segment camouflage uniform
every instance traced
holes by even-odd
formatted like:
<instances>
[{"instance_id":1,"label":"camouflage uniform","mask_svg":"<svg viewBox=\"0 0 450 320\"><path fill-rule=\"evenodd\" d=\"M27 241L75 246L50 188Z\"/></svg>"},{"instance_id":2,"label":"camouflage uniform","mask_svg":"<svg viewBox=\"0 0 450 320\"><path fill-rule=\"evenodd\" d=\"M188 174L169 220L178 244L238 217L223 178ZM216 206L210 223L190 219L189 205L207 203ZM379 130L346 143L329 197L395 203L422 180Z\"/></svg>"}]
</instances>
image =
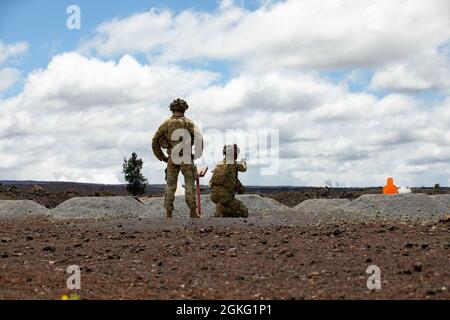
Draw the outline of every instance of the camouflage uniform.
<instances>
[{"instance_id":1,"label":"camouflage uniform","mask_svg":"<svg viewBox=\"0 0 450 320\"><path fill-rule=\"evenodd\" d=\"M173 205L177 184L178 177L180 170L184 177L185 187L185 201L190 210L190 216L193 218L198 218L195 191L196 170L192 155L190 163L185 163L175 164L171 156L173 148L183 140L172 141L171 138L174 131L178 129L185 129L191 137L191 146L194 141L194 136L198 135L199 133L193 122L184 116L184 110L175 108L174 110L172 106L177 100L171 104L171 110L174 111L173 116L162 123L155 134L152 140L152 150L156 157L161 161L167 162L166 175L166 184L164 201L164 205L167 217L171 218L174 207ZM161 149L167 149L167 157Z\"/></svg>"},{"instance_id":2,"label":"camouflage uniform","mask_svg":"<svg viewBox=\"0 0 450 320\"><path fill-rule=\"evenodd\" d=\"M235 161L232 163L226 164L224 160L216 165L210 182L211 192L210 198L216 205L215 217L248 217L248 208L240 201L235 198L235 192L241 194L245 192L244 188L238 178L238 172L244 172L247 170L246 165Z\"/></svg>"}]
</instances>

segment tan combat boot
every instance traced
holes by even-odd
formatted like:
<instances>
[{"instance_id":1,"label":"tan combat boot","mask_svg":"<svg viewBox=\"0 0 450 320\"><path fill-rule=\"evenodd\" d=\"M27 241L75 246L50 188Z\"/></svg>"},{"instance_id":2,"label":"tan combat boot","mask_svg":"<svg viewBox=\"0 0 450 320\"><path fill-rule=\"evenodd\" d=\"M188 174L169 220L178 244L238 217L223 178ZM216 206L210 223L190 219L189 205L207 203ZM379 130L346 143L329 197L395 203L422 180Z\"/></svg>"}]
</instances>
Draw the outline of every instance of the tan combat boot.
<instances>
[{"instance_id":1,"label":"tan combat boot","mask_svg":"<svg viewBox=\"0 0 450 320\"><path fill-rule=\"evenodd\" d=\"M215 217L223 217L224 215L224 211L225 213L226 209L221 203L217 203L216 206L215 213Z\"/></svg>"},{"instance_id":2,"label":"tan combat boot","mask_svg":"<svg viewBox=\"0 0 450 320\"><path fill-rule=\"evenodd\" d=\"M190 212L190 218L199 218L201 217L198 213L196 209L191 209Z\"/></svg>"}]
</instances>

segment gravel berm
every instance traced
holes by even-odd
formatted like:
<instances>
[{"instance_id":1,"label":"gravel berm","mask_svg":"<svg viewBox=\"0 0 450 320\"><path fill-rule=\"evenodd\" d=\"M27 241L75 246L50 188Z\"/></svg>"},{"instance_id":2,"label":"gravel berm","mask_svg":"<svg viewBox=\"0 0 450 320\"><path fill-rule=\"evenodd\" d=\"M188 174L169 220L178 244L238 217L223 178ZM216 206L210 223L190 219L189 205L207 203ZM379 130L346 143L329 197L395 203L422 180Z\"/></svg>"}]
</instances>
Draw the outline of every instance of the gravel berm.
<instances>
[{"instance_id":1,"label":"gravel berm","mask_svg":"<svg viewBox=\"0 0 450 320\"><path fill-rule=\"evenodd\" d=\"M399 219L428 220L437 220L448 213L448 207L442 202L431 196L416 193L418 194L386 195L378 195L374 194L364 195L353 201L345 205L341 206L345 214L363 215L367 215L371 217L377 217Z\"/></svg>"},{"instance_id":2,"label":"gravel berm","mask_svg":"<svg viewBox=\"0 0 450 320\"><path fill-rule=\"evenodd\" d=\"M280 203L273 199L254 194L249 194L245 195L237 195L236 198L242 201L249 209L249 217L263 217L274 213L275 212L292 212L292 209ZM162 197L154 197L150 198L140 198L147 208L147 210L145 214L141 216L142 218L165 217L164 204L163 206L164 198ZM189 215L189 210L185 202L184 196L176 196L174 203L174 211L173 216L176 218L187 218ZM205 217L213 217L215 210L215 204L210 200L209 195L201 195L201 201L202 215Z\"/></svg>"},{"instance_id":3,"label":"gravel berm","mask_svg":"<svg viewBox=\"0 0 450 320\"><path fill-rule=\"evenodd\" d=\"M52 217L59 219L106 219L129 218L136 218L145 214L147 209L137 198L131 197L78 197L67 200L51 211Z\"/></svg>"},{"instance_id":4,"label":"gravel berm","mask_svg":"<svg viewBox=\"0 0 450 320\"><path fill-rule=\"evenodd\" d=\"M50 211L46 208L39 204L33 201L29 200L0 200L0 218L5 219L14 219L28 216L41 215L49 215Z\"/></svg>"}]
</instances>

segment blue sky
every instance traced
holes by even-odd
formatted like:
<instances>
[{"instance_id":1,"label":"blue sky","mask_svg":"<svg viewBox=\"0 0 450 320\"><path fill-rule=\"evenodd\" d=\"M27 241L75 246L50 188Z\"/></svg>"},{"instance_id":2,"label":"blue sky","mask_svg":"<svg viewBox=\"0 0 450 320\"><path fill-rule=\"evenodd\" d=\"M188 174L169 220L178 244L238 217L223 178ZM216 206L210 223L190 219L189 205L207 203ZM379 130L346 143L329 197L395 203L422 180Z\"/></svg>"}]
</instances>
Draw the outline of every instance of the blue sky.
<instances>
[{"instance_id":1,"label":"blue sky","mask_svg":"<svg viewBox=\"0 0 450 320\"><path fill-rule=\"evenodd\" d=\"M84 37L88 37L97 26L104 21L126 16L147 10L152 7L161 8L169 8L175 12L187 9L214 10L218 4L211 0L161 1L136 0L126 1L118 1L98 0L94 1L84 0L75 1L63 0L2 0L0 4L0 39L7 43L21 41L27 41L30 45L30 50L20 61L22 72L27 73L35 69L45 67L54 55L67 51L76 50L80 40ZM78 30L70 30L66 28L66 20L68 16L66 12L67 6L75 4L81 8L82 20L82 28Z\"/></svg>"},{"instance_id":2,"label":"blue sky","mask_svg":"<svg viewBox=\"0 0 450 320\"><path fill-rule=\"evenodd\" d=\"M448 0L432 0L429 6L418 0L403 3L381 0L365 3L355 0L342 0L331 3L323 0L250 1L151 1L135 0L129 1L3 0L0 4L0 123L0 155L4 161L0 168L0 177L15 179L66 180L117 183L123 181L116 163L131 151L139 151L148 165L145 170L151 181L162 182L161 166L148 151L148 138L167 115L167 104L178 95L192 103L189 115L202 124L208 134L234 129L279 130L280 173L272 176L261 175L259 163L242 179L251 184L320 185L331 179L342 185L380 185L388 174L399 178L402 185L449 184L450 138L450 117L448 109L450 86L450 25ZM67 7L74 4L81 8L81 30L66 29ZM99 150L109 150L94 164L86 164L87 155L98 154ZM139 122L138 128L132 130L125 120ZM26 44L27 48L14 53L20 44ZM21 159L27 159L28 166L21 165Z\"/></svg>"},{"instance_id":3,"label":"blue sky","mask_svg":"<svg viewBox=\"0 0 450 320\"><path fill-rule=\"evenodd\" d=\"M98 0L93 1L87 0L74 1L70 0L2 0L0 4L0 39L7 43L21 41L26 41L30 46L30 50L20 60L20 68L25 75L35 69L45 67L54 55L67 51L76 50L81 39L89 37L98 25L105 21L128 16L154 8L162 9L167 8L176 13L185 10L213 11L218 9L219 1L209 0L185 0L181 1L173 0L138 0L120 1ZM82 28L78 30L70 30L66 28L66 20L68 16L65 9L72 4L78 5L81 9L82 19ZM219 70L226 80L229 70L225 61L204 61L201 66L208 69ZM251 9L257 8L258 0L240 2L245 7ZM19 90L20 84L8 92L9 96L15 94ZM145 59L137 53L136 58L141 61Z\"/></svg>"}]
</instances>

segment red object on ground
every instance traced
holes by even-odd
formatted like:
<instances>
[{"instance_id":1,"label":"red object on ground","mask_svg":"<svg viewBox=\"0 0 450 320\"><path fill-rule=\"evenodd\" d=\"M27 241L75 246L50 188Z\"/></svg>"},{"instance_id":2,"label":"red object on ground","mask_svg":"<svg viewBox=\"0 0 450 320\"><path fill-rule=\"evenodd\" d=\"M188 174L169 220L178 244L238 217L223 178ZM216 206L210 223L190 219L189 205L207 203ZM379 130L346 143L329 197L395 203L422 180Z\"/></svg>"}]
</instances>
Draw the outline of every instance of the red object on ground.
<instances>
[{"instance_id":1,"label":"red object on ground","mask_svg":"<svg viewBox=\"0 0 450 320\"><path fill-rule=\"evenodd\" d=\"M394 183L393 178L388 178L387 180L387 184L383 189L383 194L398 194L398 189L396 185L394 185Z\"/></svg>"},{"instance_id":2,"label":"red object on ground","mask_svg":"<svg viewBox=\"0 0 450 320\"><path fill-rule=\"evenodd\" d=\"M196 179L196 183L197 199L197 212L200 217L202 214L201 209L200 192L200 188L199 175L197 175Z\"/></svg>"},{"instance_id":3,"label":"red object on ground","mask_svg":"<svg viewBox=\"0 0 450 320\"><path fill-rule=\"evenodd\" d=\"M208 167L204 167L206 168L201 168L197 169L196 182L197 201L197 212L200 217L202 214L201 209L200 190L200 183L199 178L205 176L206 172L208 171Z\"/></svg>"}]
</instances>

